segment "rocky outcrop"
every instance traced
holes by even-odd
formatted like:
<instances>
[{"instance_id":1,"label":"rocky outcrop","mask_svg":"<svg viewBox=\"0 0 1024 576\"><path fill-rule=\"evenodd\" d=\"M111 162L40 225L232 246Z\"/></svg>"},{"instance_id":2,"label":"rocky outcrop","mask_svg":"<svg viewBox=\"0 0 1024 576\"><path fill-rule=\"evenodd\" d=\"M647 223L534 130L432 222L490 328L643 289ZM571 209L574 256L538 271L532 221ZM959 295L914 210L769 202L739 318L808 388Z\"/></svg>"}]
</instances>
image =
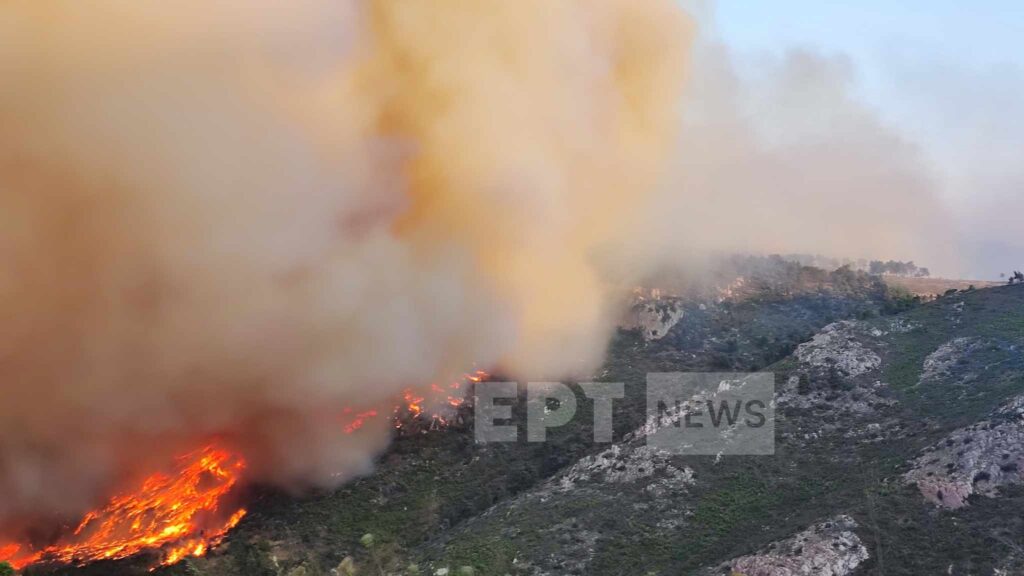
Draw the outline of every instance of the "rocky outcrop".
<instances>
[{"instance_id":1,"label":"rocky outcrop","mask_svg":"<svg viewBox=\"0 0 1024 576\"><path fill-rule=\"evenodd\" d=\"M859 338L860 331L857 322L845 321L828 325L810 341L800 345L795 354L800 363L807 367L819 370L836 370L843 376L856 377L878 369L883 361L878 355L863 344Z\"/></svg>"},{"instance_id":2,"label":"rocky outcrop","mask_svg":"<svg viewBox=\"0 0 1024 576\"><path fill-rule=\"evenodd\" d=\"M815 525L788 539L770 544L767 548L759 553L734 559L720 566L713 574L728 574L748 576L845 576L854 572L870 555L854 531L858 525L850 516L841 515L830 520Z\"/></svg>"},{"instance_id":3,"label":"rocky outcrop","mask_svg":"<svg viewBox=\"0 0 1024 576\"><path fill-rule=\"evenodd\" d=\"M684 307L681 301L675 299L667 298L641 302L633 307L633 318L630 327L639 329L644 339L649 341L658 340L666 336L669 332L684 316Z\"/></svg>"},{"instance_id":4,"label":"rocky outcrop","mask_svg":"<svg viewBox=\"0 0 1024 576\"><path fill-rule=\"evenodd\" d=\"M1024 352L1019 342L1002 339L977 337L960 337L952 340L940 346L924 360L918 385L933 387L944 384L965 388L977 385L983 385L991 380L991 375L1002 373L1015 366L1024 367Z\"/></svg>"},{"instance_id":5,"label":"rocky outcrop","mask_svg":"<svg viewBox=\"0 0 1024 576\"><path fill-rule=\"evenodd\" d=\"M961 359L981 348L985 344L981 338L964 338L955 339L942 345L927 357L923 363L921 376L919 384L926 384L950 375L953 369Z\"/></svg>"},{"instance_id":6,"label":"rocky outcrop","mask_svg":"<svg viewBox=\"0 0 1024 576\"><path fill-rule=\"evenodd\" d=\"M925 498L938 506L954 509L966 506L969 496L995 497L1001 486L1023 482L1021 472L1024 468L1024 421L1021 416L1024 409L1024 397L1018 397L998 411L993 418L953 432L943 441L929 448L914 461L912 470L904 476L907 481L916 485Z\"/></svg>"},{"instance_id":7,"label":"rocky outcrop","mask_svg":"<svg viewBox=\"0 0 1024 576\"><path fill-rule=\"evenodd\" d=\"M783 433L782 438L804 444L825 436L838 434L862 442L875 442L891 437L899 431L899 422L886 415L886 410L898 403L889 393L887 384L878 378L882 362L881 356L871 348L880 346L879 340L890 333L915 330L915 325L906 322L870 323L847 321L829 325L808 342L799 346L795 353L797 366L777 392L777 404L791 415L796 428Z\"/></svg>"},{"instance_id":8,"label":"rocky outcrop","mask_svg":"<svg viewBox=\"0 0 1024 576\"><path fill-rule=\"evenodd\" d=\"M572 490L582 483L598 482L608 484L619 484L634 483L644 479L653 479L644 489L654 495L680 491L694 482L694 474L690 468L678 468L672 464L668 454L650 446L635 444L616 444L599 454L583 458L567 470L559 480L559 489L564 490Z\"/></svg>"},{"instance_id":9,"label":"rocky outcrop","mask_svg":"<svg viewBox=\"0 0 1024 576\"><path fill-rule=\"evenodd\" d=\"M801 375L794 375L789 378L777 397L780 406L795 408L814 409L820 412L826 412L837 415L873 415L880 408L894 405L896 401L881 395L887 386L880 381L863 382L859 383L845 382L839 387L814 388L809 390L803 390Z\"/></svg>"}]
</instances>

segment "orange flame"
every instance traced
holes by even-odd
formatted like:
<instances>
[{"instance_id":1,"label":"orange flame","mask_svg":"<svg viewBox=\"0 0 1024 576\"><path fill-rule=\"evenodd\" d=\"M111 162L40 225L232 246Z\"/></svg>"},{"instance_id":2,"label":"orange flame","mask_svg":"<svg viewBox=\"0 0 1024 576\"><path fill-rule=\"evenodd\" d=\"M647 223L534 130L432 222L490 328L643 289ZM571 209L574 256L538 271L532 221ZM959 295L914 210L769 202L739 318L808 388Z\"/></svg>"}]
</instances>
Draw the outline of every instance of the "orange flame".
<instances>
[{"instance_id":1,"label":"orange flame","mask_svg":"<svg viewBox=\"0 0 1024 576\"><path fill-rule=\"evenodd\" d=\"M82 565L101 560L122 559L147 550L162 549L161 560L157 566L172 565L189 556L200 557L221 542L246 514L246 509L239 509L229 515L222 514L220 507L225 496L239 483L245 464L241 457L213 445L180 458L177 474L173 476L160 473L148 477L136 491L114 497L106 507L87 513L72 533L55 544L37 551L19 544L0 544L0 562L7 561L17 569L43 561ZM433 406L460 407L464 402L466 384L480 382L489 376L485 371L478 370L445 388L435 384L420 393L408 388L392 412L396 427L401 429L409 417L429 420L432 428L447 425L446 417L440 411L428 413L426 409ZM349 435L362 428L368 420L379 417L382 413L374 409L357 412L350 408L342 410L343 431Z\"/></svg>"},{"instance_id":2,"label":"orange flame","mask_svg":"<svg viewBox=\"0 0 1024 576\"><path fill-rule=\"evenodd\" d=\"M181 458L178 473L173 476L160 473L148 477L136 491L114 497L106 507L88 513L72 533L57 543L39 551L22 551L23 546L16 544L0 546L0 561L8 561L17 569L42 561L78 564L125 558L149 549L164 549L161 565L173 564L187 556L200 555L221 541L226 533L238 524L247 511L240 509L227 516L227 520L216 522L221 501L236 485L244 464L242 460L226 451L210 446Z\"/></svg>"},{"instance_id":3,"label":"orange flame","mask_svg":"<svg viewBox=\"0 0 1024 576\"><path fill-rule=\"evenodd\" d=\"M357 413L353 416L349 416L352 412L351 408L347 408L342 412L345 417L345 422L343 429L346 434L351 434L364 426L367 420L378 417L378 411L373 409Z\"/></svg>"},{"instance_id":4,"label":"orange flame","mask_svg":"<svg viewBox=\"0 0 1024 576\"><path fill-rule=\"evenodd\" d=\"M413 419L421 419L428 420L431 428L448 425L447 415L441 410L426 413L425 408L431 406L458 408L465 403L466 388L468 383L479 383L489 377L488 373L482 370L477 370L470 374L465 374L462 379L449 384L447 389L437 384L431 384L427 390L419 391L408 389L403 392L403 403L394 408L394 422L396 428L403 429L407 421L406 417Z\"/></svg>"},{"instance_id":5,"label":"orange flame","mask_svg":"<svg viewBox=\"0 0 1024 576\"><path fill-rule=\"evenodd\" d=\"M409 431L410 429L423 432L448 425L448 415L452 409L464 405L467 385L471 383L478 383L489 377L488 373L482 370L477 370L444 387L435 383L424 389L406 388L391 411L373 409L357 412L350 408L343 409L341 416L342 430L347 434L351 434L364 427L371 419L390 416L396 429ZM414 427L408 426L413 421L426 422L427 426L418 425Z\"/></svg>"}]
</instances>

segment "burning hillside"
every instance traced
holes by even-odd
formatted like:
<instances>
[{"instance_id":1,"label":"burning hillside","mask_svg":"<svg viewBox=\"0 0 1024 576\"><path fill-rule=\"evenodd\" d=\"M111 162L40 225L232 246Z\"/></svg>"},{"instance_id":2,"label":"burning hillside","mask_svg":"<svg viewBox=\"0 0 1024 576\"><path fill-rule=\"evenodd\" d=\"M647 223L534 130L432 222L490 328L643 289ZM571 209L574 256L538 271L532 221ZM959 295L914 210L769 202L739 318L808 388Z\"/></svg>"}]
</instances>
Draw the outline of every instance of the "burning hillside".
<instances>
[{"instance_id":1,"label":"burning hillside","mask_svg":"<svg viewBox=\"0 0 1024 576\"><path fill-rule=\"evenodd\" d=\"M53 544L37 549L26 543L0 544L0 562L6 561L18 569L38 562L76 564L121 559L145 552L158 557L157 565L171 565L188 556L203 556L246 516L246 509L230 503L237 500L237 488L244 482L245 462L242 456L213 443L198 451L179 457L173 470L152 474L135 489L116 496L103 508L88 512L76 527ZM470 385L488 378L486 371L478 370L446 386L434 384L420 393L408 388L390 413L380 410L343 410L341 432L352 435L371 421L390 415L396 429L423 431L446 426L451 410L462 405Z\"/></svg>"},{"instance_id":2,"label":"burning hillside","mask_svg":"<svg viewBox=\"0 0 1024 576\"><path fill-rule=\"evenodd\" d=\"M188 555L201 556L242 519L246 513L244 507L226 511L224 501L236 486L245 467L245 461L225 450L212 445L180 458L176 469L167 473L157 473L147 478L137 490L115 496L105 508L89 512L72 532L54 544L36 551L27 545L11 544L0 546L0 560L8 560L16 569L41 561L81 564L102 560L120 559L149 550L159 550L163 564L172 564Z\"/></svg>"},{"instance_id":3,"label":"burning hillside","mask_svg":"<svg viewBox=\"0 0 1024 576\"><path fill-rule=\"evenodd\" d=\"M593 255L631 233L640 200L658 184L675 140L689 33L687 20L673 0L414 2L379 0L144 3L105 0L56 8L20 1L0 7L4 40L0 61L8 90L0 90L0 259L0 380L0 528L5 534L98 509L52 545L2 548L20 565L42 557L78 562L123 556L147 547L161 550L166 561L206 549L239 517L219 497L243 480L288 488L332 487L368 470L391 436L394 397L410 415L430 414L432 392L448 403L449 390L428 388L478 362L519 379L587 371L599 360L615 321ZM186 456L176 472L153 473L214 438L226 443ZM133 489L125 479L147 479Z\"/></svg>"}]
</instances>

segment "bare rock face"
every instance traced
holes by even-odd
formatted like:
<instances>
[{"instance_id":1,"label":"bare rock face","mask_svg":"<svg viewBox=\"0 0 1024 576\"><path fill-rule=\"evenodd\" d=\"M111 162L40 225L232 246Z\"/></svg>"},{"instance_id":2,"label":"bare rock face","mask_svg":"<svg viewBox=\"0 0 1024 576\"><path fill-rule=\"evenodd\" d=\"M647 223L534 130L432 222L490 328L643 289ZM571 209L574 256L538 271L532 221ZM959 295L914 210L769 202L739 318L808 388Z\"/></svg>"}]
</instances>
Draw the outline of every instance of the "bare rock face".
<instances>
[{"instance_id":1,"label":"bare rock face","mask_svg":"<svg viewBox=\"0 0 1024 576\"><path fill-rule=\"evenodd\" d=\"M987 497L997 496L999 487L1022 482L1021 472L1024 467L1024 421L1021 413L1024 400L1023 396L1015 399L999 411L993 418L953 432L946 440L925 450L924 454L915 460L912 470L905 475L906 481L916 484L924 497L938 506L954 509L967 505L967 499L974 494Z\"/></svg>"},{"instance_id":2,"label":"bare rock face","mask_svg":"<svg viewBox=\"0 0 1024 576\"><path fill-rule=\"evenodd\" d=\"M564 473L560 479L560 489L565 490L573 490L579 483L596 482L615 484L634 483L642 479L653 478L652 482L647 485L646 490L656 495L667 493L678 492L694 482L694 474L690 468L678 468L672 465L668 454L650 446L635 444L616 444L600 454L586 457L580 460Z\"/></svg>"},{"instance_id":3,"label":"bare rock face","mask_svg":"<svg viewBox=\"0 0 1024 576\"><path fill-rule=\"evenodd\" d=\"M777 402L784 410L811 417L805 422L798 422L795 430L784 433L783 439L800 443L815 442L819 437L840 434L861 443L877 442L901 433L901 424L888 412L897 402L889 393L888 385L881 379L882 358L873 348L884 345L879 339L891 332L915 330L915 326L909 323L880 325L861 322L844 321L828 325L810 341L799 346L795 353L798 365L778 391Z\"/></svg>"},{"instance_id":4,"label":"bare rock face","mask_svg":"<svg viewBox=\"0 0 1024 576\"><path fill-rule=\"evenodd\" d=\"M778 401L780 405L798 408L817 408L821 411L826 411L831 414L851 415L863 417L874 416L879 408L894 405L897 401L880 395L888 386L880 381L853 383L845 383L846 389L816 389L806 392L801 391L801 375L789 377L779 394Z\"/></svg>"},{"instance_id":5,"label":"bare rock face","mask_svg":"<svg viewBox=\"0 0 1024 576\"><path fill-rule=\"evenodd\" d=\"M800 345L796 351L796 357L803 364L812 368L838 370L843 376L856 377L878 369L881 365L882 361L878 354L866 347L858 337L859 333L857 322L844 321L828 325L810 341Z\"/></svg>"},{"instance_id":6,"label":"bare rock face","mask_svg":"<svg viewBox=\"0 0 1024 576\"><path fill-rule=\"evenodd\" d=\"M666 298L642 302L636 305L633 310L633 327L639 328L645 340L651 341L663 338L684 316L684 308L681 302L675 299Z\"/></svg>"},{"instance_id":7,"label":"bare rock face","mask_svg":"<svg viewBox=\"0 0 1024 576\"><path fill-rule=\"evenodd\" d=\"M1010 400L1000 408L997 414L1004 417L1015 418L1019 420L1024 420L1024 395L1020 395Z\"/></svg>"},{"instance_id":8,"label":"bare rock face","mask_svg":"<svg viewBox=\"0 0 1024 576\"><path fill-rule=\"evenodd\" d=\"M965 337L952 340L942 345L924 360L918 386L954 385L963 388L985 385L989 381L993 374L997 375L1013 365L1024 366L1024 354L1020 342L993 338Z\"/></svg>"},{"instance_id":9,"label":"bare rock face","mask_svg":"<svg viewBox=\"0 0 1024 576\"><path fill-rule=\"evenodd\" d=\"M786 540L773 543L760 553L730 560L713 573L749 576L845 576L854 572L857 567L868 558L869 554L854 531L858 526L850 516L841 515L830 520L815 525Z\"/></svg>"},{"instance_id":10,"label":"bare rock face","mask_svg":"<svg viewBox=\"0 0 1024 576\"><path fill-rule=\"evenodd\" d=\"M925 359L919 384L926 384L948 375L960 359L980 349L985 344L981 338L958 338L942 345Z\"/></svg>"}]
</instances>

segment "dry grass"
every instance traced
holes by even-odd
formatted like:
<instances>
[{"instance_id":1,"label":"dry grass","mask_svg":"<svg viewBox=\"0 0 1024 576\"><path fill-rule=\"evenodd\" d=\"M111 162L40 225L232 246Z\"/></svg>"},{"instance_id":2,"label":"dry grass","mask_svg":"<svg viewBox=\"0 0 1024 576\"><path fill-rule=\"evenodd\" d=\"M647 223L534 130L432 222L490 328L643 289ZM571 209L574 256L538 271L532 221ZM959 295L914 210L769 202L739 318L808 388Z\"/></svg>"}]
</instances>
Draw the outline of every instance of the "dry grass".
<instances>
[{"instance_id":1,"label":"dry grass","mask_svg":"<svg viewBox=\"0 0 1024 576\"><path fill-rule=\"evenodd\" d=\"M999 282L972 280L957 280L937 278L912 278L886 275L882 277L888 285L905 289L915 295L926 296L940 295L951 289L964 290L973 285L977 289L986 288L1003 285L1005 283Z\"/></svg>"}]
</instances>

